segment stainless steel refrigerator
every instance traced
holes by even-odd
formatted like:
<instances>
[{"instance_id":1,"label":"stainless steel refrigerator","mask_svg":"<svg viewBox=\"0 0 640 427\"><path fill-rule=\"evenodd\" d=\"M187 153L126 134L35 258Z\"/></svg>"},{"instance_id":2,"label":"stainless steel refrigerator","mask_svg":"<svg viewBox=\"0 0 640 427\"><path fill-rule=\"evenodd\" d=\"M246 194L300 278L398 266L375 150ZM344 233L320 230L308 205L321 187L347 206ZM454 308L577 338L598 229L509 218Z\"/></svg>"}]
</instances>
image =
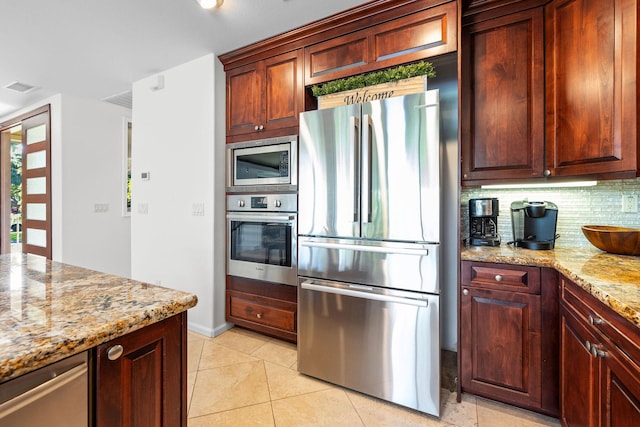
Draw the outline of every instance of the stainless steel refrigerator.
<instances>
[{"instance_id":1,"label":"stainless steel refrigerator","mask_svg":"<svg viewBox=\"0 0 640 427\"><path fill-rule=\"evenodd\" d=\"M440 174L439 91L434 91L354 105L301 113L299 134L298 296L298 368L300 372L370 395L437 416L440 410L439 264L440 236Z\"/></svg>"}]
</instances>

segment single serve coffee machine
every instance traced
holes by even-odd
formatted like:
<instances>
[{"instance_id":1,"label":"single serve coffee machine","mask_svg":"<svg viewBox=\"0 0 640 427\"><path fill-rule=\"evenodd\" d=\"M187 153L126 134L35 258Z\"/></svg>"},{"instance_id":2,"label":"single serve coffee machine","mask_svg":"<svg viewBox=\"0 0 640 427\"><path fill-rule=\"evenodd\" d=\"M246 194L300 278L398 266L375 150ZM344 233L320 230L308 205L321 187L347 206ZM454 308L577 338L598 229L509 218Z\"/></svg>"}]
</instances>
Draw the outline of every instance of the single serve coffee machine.
<instances>
[{"instance_id":1,"label":"single serve coffee machine","mask_svg":"<svg viewBox=\"0 0 640 427\"><path fill-rule=\"evenodd\" d=\"M499 204L497 198L480 198L469 200L469 244L477 246L500 246L500 237L498 233L498 226Z\"/></svg>"},{"instance_id":2,"label":"single serve coffee machine","mask_svg":"<svg viewBox=\"0 0 640 427\"><path fill-rule=\"evenodd\" d=\"M558 210L557 204L547 201L514 201L511 205L511 213L513 237L513 242L514 246L537 250L553 249L555 245L555 240L559 237L556 233L556 229Z\"/></svg>"}]
</instances>

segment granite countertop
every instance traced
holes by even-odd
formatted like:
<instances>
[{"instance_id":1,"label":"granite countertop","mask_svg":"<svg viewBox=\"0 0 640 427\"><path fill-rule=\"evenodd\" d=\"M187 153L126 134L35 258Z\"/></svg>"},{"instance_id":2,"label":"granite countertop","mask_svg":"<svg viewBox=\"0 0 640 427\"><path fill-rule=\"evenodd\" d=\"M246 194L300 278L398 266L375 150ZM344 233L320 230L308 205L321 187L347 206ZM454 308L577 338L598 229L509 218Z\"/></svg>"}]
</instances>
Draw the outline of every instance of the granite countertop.
<instances>
[{"instance_id":1,"label":"granite countertop","mask_svg":"<svg viewBox=\"0 0 640 427\"><path fill-rule=\"evenodd\" d=\"M195 295L99 272L47 260L39 256L20 254L0 255L0 383L54 362L185 311L198 303Z\"/></svg>"},{"instance_id":2,"label":"granite countertop","mask_svg":"<svg viewBox=\"0 0 640 427\"><path fill-rule=\"evenodd\" d=\"M510 245L502 245L498 247L464 247L461 252L461 260L466 261L476 261L536 266L553 268L571 280L601 301L640 329L640 257L610 254L594 248L585 247L577 248L558 248L551 250L533 250L514 247Z\"/></svg>"}]
</instances>

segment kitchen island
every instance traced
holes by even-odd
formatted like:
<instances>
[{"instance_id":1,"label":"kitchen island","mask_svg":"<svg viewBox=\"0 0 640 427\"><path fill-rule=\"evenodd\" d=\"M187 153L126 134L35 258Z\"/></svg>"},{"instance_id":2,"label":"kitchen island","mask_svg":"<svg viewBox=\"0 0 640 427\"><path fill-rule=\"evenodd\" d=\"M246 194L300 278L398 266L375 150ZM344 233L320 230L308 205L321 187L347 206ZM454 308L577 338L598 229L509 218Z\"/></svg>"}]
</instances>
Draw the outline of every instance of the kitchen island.
<instances>
[{"instance_id":1,"label":"kitchen island","mask_svg":"<svg viewBox=\"0 0 640 427\"><path fill-rule=\"evenodd\" d=\"M198 303L195 295L48 260L39 256L20 254L7 254L0 257L0 384L76 354L88 351L90 363L90 400L96 402L92 416L97 425L119 425L123 416L132 419L143 416L167 421L165 411L172 413L173 425L186 424L186 311ZM156 396L154 404L136 405L136 399L144 399L152 393ZM142 406L152 413L135 414ZM161 388L154 393L149 389L156 386ZM144 383L137 384L138 374ZM135 393L145 387L144 394Z\"/></svg>"}]
</instances>

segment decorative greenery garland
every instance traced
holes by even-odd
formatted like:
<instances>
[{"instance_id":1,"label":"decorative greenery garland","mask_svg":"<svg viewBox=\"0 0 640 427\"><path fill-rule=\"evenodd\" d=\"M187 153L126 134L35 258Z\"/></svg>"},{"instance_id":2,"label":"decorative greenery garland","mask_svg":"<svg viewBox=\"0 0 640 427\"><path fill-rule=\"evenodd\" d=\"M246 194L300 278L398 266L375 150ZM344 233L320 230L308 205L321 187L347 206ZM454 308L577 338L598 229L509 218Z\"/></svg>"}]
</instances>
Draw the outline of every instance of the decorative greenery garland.
<instances>
[{"instance_id":1,"label":"decorative greenery garland","mask_svg":"<svg viewBox=\"0 0 640 427\"><path fill-rule=\"evenodd\" d=\"M416 63L407 65L403 65L379 71L359 75L327 82L327 83L312 86L312 94L317 97L339 92L361 88L378 84L396 81L413 77L425 75L430 78L435 77L436 73L431 62L421 61Z\"/></svg>"}]
</instances>

